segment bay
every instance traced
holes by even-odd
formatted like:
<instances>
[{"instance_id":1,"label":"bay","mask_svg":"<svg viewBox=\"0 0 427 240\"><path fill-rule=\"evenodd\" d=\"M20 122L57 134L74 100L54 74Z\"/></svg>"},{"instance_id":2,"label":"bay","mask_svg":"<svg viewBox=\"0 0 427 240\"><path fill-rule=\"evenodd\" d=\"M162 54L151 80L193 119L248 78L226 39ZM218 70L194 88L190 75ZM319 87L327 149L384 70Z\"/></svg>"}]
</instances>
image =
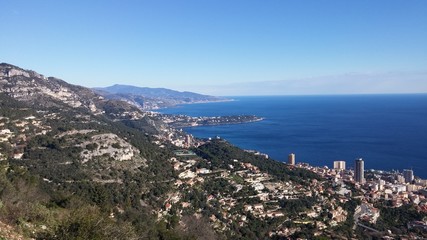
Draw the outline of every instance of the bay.
<instances>
[{"instance_id":1,"label":"bay","mask_svg":"<svg viewBox=\"0 0 427 240\"><path fill-rule=\"evenodd\" d=\"M246 97L231 97L236 101L185 105L159 110L163 113L180 114L195 116L256 115L266 119L259 122L231 125L191 127L183 130L200 138L205 138L218 136L244 149L253 149L267 154L272 158L279 161L286 161L288 153L296 153L296 162L305 162L315 166L332 166L334 160L345 160L348 167L353 167L355 158L363 158L365 162L365 169L398 170L413 169L416 176L427 178L427 94L398 94L394 95L345 95L323 96L268 96Z\"/></svg>"}]
</instances>

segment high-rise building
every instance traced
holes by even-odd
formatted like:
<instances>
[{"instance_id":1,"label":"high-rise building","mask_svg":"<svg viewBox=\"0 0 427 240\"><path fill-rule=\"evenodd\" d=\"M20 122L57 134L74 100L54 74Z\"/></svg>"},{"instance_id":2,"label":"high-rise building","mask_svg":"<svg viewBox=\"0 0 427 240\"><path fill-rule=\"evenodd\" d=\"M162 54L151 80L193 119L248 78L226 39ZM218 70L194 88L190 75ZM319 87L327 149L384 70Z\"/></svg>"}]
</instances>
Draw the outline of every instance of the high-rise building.
<instances>
[{"instance_id":1,"label":"high-rise building","mask_svg":"<svg viewBox=\"0 0 427 240\"><path fill-rule=\"evenodd\" d=\"M295 165L295 154L294 153L290 153L288 156L288 164L291 165Z\"/></svg>"},{"instance_id":2,"label":"high-rise building","mask_svg":"<svg viewBox=\"0 0 427 240\"><path fill-rule=\"evenodd\" d=\"M381 179L379 179L378 182L379 189L377 189L381 191L384 190L385 182L386 184L385 180Z\"/></svg>"},{"instance_id":3,"label":"high-rise building","mask_svg":"<svg viewBox=\"0 0 427 240\"><path fill-rule=\"evenodd\" d=\"M345 161L334 161L334 169L339 170L345 170L346 166L346 165Z\"/></svg>"},{"instance_id":4,"label":"high-rise building","mask_svg":"<svg viewBox=\"0 0 427 240\"><path fill-rule=\"evenodd\" d=\"M413 170L409 169L404 169L403 171L403 175L406 183L409 183L413 181L414 179Z\"/></svg>"},{"instance_id":5,"label":"high-rise building","mask_svg":"<svg viewBox=\"0 0 427 240\"><path fill-rule=\"evenodd\" d=\"M365 182L364 175L364 162L362 158L360 158L355 160L355 174L354 172L355 177L355 181L362 184Z\"/></svg>"},{"instance_id":6,"label":"high-rise building","mask_svg":"<svg viewBox=\"0 0 427 240\"><path fill-rule=\"evenodd\" d=\"M190 148L191 147L193 138L192 135L186 135L185 138L185 146L186 148Z\"/></svg>"}]
</instances>

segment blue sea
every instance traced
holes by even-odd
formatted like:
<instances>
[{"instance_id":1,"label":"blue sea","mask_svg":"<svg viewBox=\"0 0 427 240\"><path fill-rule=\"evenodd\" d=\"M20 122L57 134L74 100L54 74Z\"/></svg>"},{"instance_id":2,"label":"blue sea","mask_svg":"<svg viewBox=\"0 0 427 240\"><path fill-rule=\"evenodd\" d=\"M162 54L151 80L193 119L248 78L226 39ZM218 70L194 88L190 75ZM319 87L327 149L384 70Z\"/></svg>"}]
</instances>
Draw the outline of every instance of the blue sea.
<instances>
[{"instance_id":1,"label":"blue sea","mask_svg":"<svg viewBox=\"0 0 427 240\"><path fill-rule=\"evenodd\" d=\"M315 166L332 166L334 160L345 160L348 167L353 167L355 158L363 158L365 162L365 169L398 170L413 169L416 176L427 178L427 94L397 94L395 95L345 95L323 96L292 96L232 97L235 101L211 103L182 105L173 108L163 109L159 112L174 114L183 114L194 116L256 115L266 119L259 122L232 125L210 126L186 128L185 131L192 134L196 137L203 138L218 136L244 149L253 149L267 154L273 159L284 162L289 153L296 153L296 162L305 162Z\"/></svg>"}]
</instances>

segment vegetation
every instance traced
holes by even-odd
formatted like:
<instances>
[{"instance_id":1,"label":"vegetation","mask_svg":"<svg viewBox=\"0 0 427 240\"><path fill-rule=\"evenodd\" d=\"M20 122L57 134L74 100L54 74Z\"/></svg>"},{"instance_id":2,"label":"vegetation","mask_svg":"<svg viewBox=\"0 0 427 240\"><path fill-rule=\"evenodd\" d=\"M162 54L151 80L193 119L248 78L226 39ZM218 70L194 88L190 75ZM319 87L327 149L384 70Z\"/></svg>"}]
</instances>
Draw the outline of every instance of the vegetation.
<instances>
[{"instance_id":1,"label":"vegetation","mask_svg":"<svg viewBox=\"0 0 427 240\"><path fill-rule=\"evenodd\" d=\"M374 227L379 230L384 231L390 230L394 233L399 235L402 234L406 234L410 231L407 225L409 222L422 220L427 217L427 214L417 211L414 206L410 205L405 205L396 208L392 208L385 206L378 206L381 213L380 217ZM423 236L427 236L426 232Z\"/></svg>"},{"instance_id":2,"label":"vegetation","mask_svg":"<svg viewBox=\"0 0 427 240\"><path fill-rule=\"evenodd\" d=\"M187 229L179 229L179 226L156 222L157 216L153 215L153 210L162 207L166 193L172 189L168 180L175 178L176 174L168 161L173 155L169 150L160 148L152 142L151 136L140 129L155 132L154 128L144 119L137 123L140 128L136 128L125 121L114 121L103 115L94 115L84 108L76 108L48 106L32 106L9 97L0 93L0 119L15 136L21 135L21 130L15 127L15 122L34 115L40 122L40 126L49 126L47 134L34 134L37 129L28 128L24 133L27 137L21 140L16 136L8 142L1 142L0 151L7 159L0 162L0 221L14 227L25 236L37 239L195 239L195 225L192 232ZM95 143L86 144L84 148L78 145L89 140L93 134L112 133L129 142L139 150L141 156L147 164L136 167L133 161L115 163L113 159L100 157L91 162L83 162L80 156L80 152L96 150L99 146ZM91 133L83 134L62 135L68 131L91 129ZM23 152L22 160L11 157L16 152ZM123 146L113 143L112 147L118 149ZM115 106L111 105L110 113L115 113ZM46 114L52 114L50 118L42 117Z\"/></svg>"},{"instance_id":3,"label":"vegetation","mask_svg":"<svg viewBox=\"0 0 427 240\"><path fill-rule=\"evenodd\" d=\"M194 150L198 155L211 161L213 168L219 168L228 169L228 165L233 165L237 168L241 167L232 162L234 158L251 164L258 167L262 172L266 172L274 176L279 180L286 181L304 182L310 179L319 179L319 176L307 170L298 168L291 169L286 165L280 162L252 154L234 146L223 140L212 140L212 141Z\"/></svg>"}]
</instances>

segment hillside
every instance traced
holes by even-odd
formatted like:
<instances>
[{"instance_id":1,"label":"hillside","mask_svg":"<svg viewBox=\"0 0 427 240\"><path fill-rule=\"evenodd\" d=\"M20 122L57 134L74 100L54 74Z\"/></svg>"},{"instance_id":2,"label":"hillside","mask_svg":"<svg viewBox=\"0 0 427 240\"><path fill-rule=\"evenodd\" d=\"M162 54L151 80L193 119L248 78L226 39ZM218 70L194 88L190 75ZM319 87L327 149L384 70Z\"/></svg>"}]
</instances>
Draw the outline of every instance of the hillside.
<instances>
[{"instance_id":1,"label":"hillside","mask_svg":"<svg viewBox=\"0 0 427 240\"><path fill-rule=\"evenodd\" d=\"M181 92L168 89L164 88L157 88L139 87L127 85L121 85L117 84L115 85L103 88L94 88L95 91L105 97L112 99L119 99L127 101L130 103L134 104L142 109L148 110L168 107L180 104L199 103L207 102L224 101L228 99L224 98L199 94L191 92Z\"/></svg>"},{"instance_id":2,"label":"hillside","mask_svg":"<svg viewBox=\"0 0 427 240\"><path fill-rule=\"evenodd\" d=\"M134 106L122 101L105 99L91 90L83 87L71 85L59 79L48 77L8 64L0 64L0 183L0 220L23 231L24 235L35 238L62 239L67 235L69 239L87 234L93 239L107 239L113 232L116 239L131 239L137 236L149 236L157 234L156 213L162 206L162 202L171 186L168 181L176 175L168 161L173 155L170 151L159 146L155 141L164 132L166 125L151 117ZM90 224L94 223L103 220L98 229L91 229ZM85 224L84 228L71 229L72 224ZM169 230L165 229L167 235Z\"/></svg>"}]
</instances>

